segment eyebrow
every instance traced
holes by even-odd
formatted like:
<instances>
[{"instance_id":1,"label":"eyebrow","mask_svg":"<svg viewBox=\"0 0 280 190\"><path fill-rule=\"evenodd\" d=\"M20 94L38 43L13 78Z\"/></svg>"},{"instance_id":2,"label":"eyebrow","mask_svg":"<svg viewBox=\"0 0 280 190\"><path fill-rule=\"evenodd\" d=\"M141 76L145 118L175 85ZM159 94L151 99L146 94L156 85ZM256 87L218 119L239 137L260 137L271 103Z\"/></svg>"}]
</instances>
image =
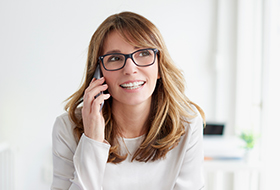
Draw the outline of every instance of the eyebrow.
<instances>
[{"instance_id":1,"label":"eyebrow","mask_svg":"<svg viewBox=\"0 0 280 190\"><path fill-rule=\"evenodd\" d=\"M119 50L113 50L106 52L105 55L107 54L116 53L121 53L121 51Z\"/></svg>"},{"instance_id":2,"label":"eyebrow","mask_svg":"<svg viewBox=\"0 0 280 190\"><path fill-rule=\"evenodd\" d=\"M104 55L115 53L121 53L121 51L117 49L113 50L111 50L105 53ZM134 49L136 51L142 48L138 47L135 46Z\"/></svg>"}]
</instances>

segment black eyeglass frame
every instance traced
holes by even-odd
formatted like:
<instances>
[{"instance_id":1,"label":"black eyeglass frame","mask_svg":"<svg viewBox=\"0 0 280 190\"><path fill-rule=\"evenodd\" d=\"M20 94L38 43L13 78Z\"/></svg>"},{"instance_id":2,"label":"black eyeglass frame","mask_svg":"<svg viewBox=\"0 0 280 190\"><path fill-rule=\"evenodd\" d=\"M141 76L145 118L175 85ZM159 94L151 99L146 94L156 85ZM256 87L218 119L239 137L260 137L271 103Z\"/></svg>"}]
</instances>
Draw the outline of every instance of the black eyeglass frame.
<instances>
[{"instance_id":1,"label":"black eyeglass frame","mask_svg":"<svg viewBox=\"0 0 280 190\"><path fill-rule=\"evenodd\" d=\"M126 64L127 59L130 58L131 58L131 59L135 65L139 66L140 67L146 67L154 64L156 57L157 53L159 52L158 49L154 48L147 48L143 49L140 49L130 54L114 53L106 54L98 57L98 60L101 61L102 64L104 69L108 71L116 71L122 69ZM133 54L134 54L140 51L144 51L142 50L152 50L154 53L154 58L153 62L147 65L138 65L133 58ZM107 69L105 66L103 61L104 57L108 56L110 55L123 55L125 58L123 66L117 69Z\"/></svg>"}]
</instances>

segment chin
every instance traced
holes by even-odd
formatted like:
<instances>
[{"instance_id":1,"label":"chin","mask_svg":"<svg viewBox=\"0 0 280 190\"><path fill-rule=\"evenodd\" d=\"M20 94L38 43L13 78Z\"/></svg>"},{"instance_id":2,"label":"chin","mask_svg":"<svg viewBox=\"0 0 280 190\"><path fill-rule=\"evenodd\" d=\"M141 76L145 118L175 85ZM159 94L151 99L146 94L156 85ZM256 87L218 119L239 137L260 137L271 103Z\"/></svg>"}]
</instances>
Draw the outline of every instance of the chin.
<instances>
[{"instance_id":1,"label":"chin","mask_svg":"<svg viewBox=\"0 0 280 190\"><path fill-rule=\"evenodd\" d=\"M131 98L126 98L114 99L118 102L122 104L131 106L135 106L143 104L148 103L150 104L151 100L151 97L143 98L144 97L140 98L136 98L135 97Z\"/></svg>"}]
</instances>

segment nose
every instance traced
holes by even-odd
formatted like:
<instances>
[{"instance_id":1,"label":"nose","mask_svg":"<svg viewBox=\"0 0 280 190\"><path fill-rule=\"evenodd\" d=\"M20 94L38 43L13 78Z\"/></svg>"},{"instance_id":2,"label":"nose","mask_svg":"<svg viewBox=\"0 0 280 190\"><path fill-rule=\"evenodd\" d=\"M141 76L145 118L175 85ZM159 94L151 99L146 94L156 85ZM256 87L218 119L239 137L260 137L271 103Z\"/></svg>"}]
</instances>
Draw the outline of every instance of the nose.
<instances>
[{"instance_id":1,"label":"nose","mask_svg":"<svg viewBox=\"0 0 280 190\"><path fill-rule=\"evenodd\" d=\"M135 64L131 58L128 58L126 61L125 65L123 69L123 73L126 75L128 75L132 74L137 73L137 65L135 65Z\"/></svg>"}]
</instances>

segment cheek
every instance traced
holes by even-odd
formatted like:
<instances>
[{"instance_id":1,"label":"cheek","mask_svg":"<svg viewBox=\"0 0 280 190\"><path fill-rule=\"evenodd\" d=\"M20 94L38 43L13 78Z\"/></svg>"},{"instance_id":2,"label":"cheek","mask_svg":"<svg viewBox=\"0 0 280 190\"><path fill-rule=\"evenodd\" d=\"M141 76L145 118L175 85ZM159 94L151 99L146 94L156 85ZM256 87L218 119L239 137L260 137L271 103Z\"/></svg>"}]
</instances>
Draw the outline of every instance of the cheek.
<instances>
[{"instance_id":1,"label":"cheek","mask_svg":"<svg viewBox=\"0 0 280 190\"><path fill-rule=\"evenodd\" d=\"M112 90L112 88L114 85L114 83L116 80L113 74L111 72L110 74L105 72L104 73L103 75L105 79L105 83L108 85L108 90L110 94Z\"/></svg>"}]
</instances>

